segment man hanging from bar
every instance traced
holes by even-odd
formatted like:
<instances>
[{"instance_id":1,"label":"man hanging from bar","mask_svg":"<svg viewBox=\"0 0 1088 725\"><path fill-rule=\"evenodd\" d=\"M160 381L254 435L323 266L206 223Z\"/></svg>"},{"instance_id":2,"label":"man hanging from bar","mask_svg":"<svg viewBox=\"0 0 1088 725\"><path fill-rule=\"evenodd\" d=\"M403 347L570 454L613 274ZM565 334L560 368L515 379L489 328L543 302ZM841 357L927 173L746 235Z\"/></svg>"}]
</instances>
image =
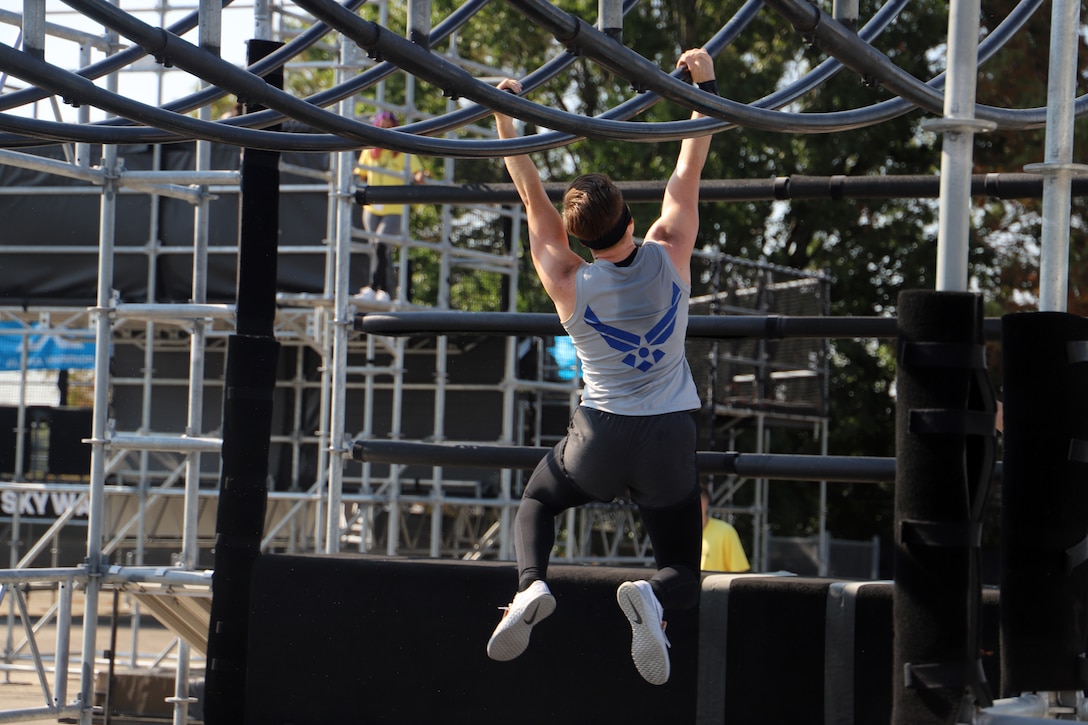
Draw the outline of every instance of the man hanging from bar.
<instances>
[{"instance_id":1,"label":"man hanging from bar","mask_svg":"<svg viewBox=\"0 0 1088 725\"><path fill-rule=\"evenodd\" d=\"M516 519L514 537L520 588L486 646L490 658L502 661L518 657L528 646L530 630L553 612L557 604L546 583L548 560L555 538L555 516L572 507L629 495L637 506L653 547L657 570L650 579L624 583L617 590L617 601L632 627L631 655L638 671L650 684L665 684L670 674L669 646L664 632L663 609L696 607L700 590L701 514L696 468L696 411L701 404L684 351L690 289L690 262L697 235L700 178L710 144L709 136L685 139L664 195L660 217L650 226L641 245L635 245L633 219L618 187L604 174L587 174L574 179L564 196L562 217L547 197L538 170L528 156L505 157L505 163L527 211L530 249L535 269L575 347L583 366L584 392L565 437L543 459L527 483ZM684 51L677 62L703 90L717 93L713 61L704 49ZM516 137L512 118L495 113L499 138ZM594 263L587 263L569 246L568 233L591 251ZM497 87L517 94L522 90L520 82L505 78Z\"/></svg>"}]
</instances>

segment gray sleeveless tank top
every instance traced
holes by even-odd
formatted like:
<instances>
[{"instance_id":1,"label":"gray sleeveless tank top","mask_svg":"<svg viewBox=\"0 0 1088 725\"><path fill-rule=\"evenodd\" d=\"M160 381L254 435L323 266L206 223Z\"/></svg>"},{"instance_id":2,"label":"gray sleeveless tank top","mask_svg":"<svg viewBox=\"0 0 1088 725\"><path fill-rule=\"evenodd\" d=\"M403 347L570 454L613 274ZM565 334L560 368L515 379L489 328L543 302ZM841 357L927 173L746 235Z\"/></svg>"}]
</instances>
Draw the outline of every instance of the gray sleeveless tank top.
<instances>
[{"instance_id":1,"label":"gray sleeveless tank top","mask_svg":"<svg viewBox=\"0 0 1088 725\"><path fill-rule=\"evenodd\" d=\"M582 364L584 386L581 403L587 407L620 415L643 416L699 409L700 401L685 354L685 346L690 286L682 281L662 245L645 241L628 267L600 260L581 266L576 283L575 311L562 324L570 336Z\"/></svg>"}]
</instances>

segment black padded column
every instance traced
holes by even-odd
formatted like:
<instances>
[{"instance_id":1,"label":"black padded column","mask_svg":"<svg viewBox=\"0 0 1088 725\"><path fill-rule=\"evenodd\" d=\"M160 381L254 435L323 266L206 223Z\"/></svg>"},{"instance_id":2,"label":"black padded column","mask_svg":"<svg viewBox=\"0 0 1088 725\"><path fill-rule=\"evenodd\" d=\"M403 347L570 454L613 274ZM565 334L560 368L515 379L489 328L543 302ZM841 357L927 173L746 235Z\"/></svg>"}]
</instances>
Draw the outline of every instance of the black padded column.
<instances>
[{"instance_id":1,"label":"black padded column","mask_svg":"<svg viewBox=\"0 0 1088 725\"><path fill-rule=\"evenodd\" d=\"M991 702L979 658L978 643L981 592L978 551L981 540L981 522L994 465L995 444L994 417L996 402L986 373L981 298L969 293L913 291L900 294L897 385L896 555L895 565L893 722L899 725L953 722L963 706L977 703L987 707Z\"/></svg>"},{"instance_id":2,"label":"black padded column","mask_svg":"<svg viewBox=\"0 0 1088 725\"><path fill-rule=\"evenodd\" d=\"M1085 653L1088 648L1088 448L1088 319L1060 312L1036 312L1003 316L1004 464L1002 507L1002 543L1001 614L1003 691L1013 696L1028 691L1082 690L1088 688L1085 672Z\"/></svg>"},{"instance_id":3,"label":"black padded column","mask_svg":"<svg viewBox=\"0 0 1088 725\"><path fill-rule=\"evenodd\" d=\"M223 438L215 548L205 690L205 722L209 725L238 725L244 718L248 633L252 568L259 555L267 502L267 483L273 401L279 349L274 333L279 217L279 153L245 148L242 155L240 231L235 334L228 339L223 409ZM272 41L250 40L247 61L252 64L283 45ZM283 87L282 69L266 77L268 83ZM247 103L247 113L260 109Z\"/></svg>"}]
</instances>

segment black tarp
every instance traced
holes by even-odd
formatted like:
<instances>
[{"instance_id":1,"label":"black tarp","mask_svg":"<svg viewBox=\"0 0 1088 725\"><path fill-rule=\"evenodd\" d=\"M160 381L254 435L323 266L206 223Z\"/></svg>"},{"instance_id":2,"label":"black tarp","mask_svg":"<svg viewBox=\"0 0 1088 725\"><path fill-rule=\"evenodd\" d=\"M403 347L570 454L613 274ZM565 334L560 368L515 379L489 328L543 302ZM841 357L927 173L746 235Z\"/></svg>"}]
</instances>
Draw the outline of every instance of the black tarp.
<instances>
[{"instance_id":1,"label":"black tarp","mask_svg":"<svg viewBox=\"0 0 1088 725\"><path fill-rule=\"evenodd\" d=\"M27 306L49 304L93 305L97 289L100 200L98 188L89 183L11 166L0 166L0 188L17 191L0 196L0 217L5 221L0 235L0 303ZM113 287L124 302L187 302L191 297L194 206L186 201L158 196L159 230L151 230L152 196L127 191L118 195ZM277 291L287 293L321 293L324 287L328 194L324 191L290 191L291 185L321 183L289 173L283 174L280 220L280 247L313 247L313 253L287 253L278 271ZM210 202L210 217L207 301L232 303L235 299L236 252L216 252L216 248L238 246L238 193L220 193ZM161 170L193 170L195 163L195 143L161 145ZM118 148L125 171L145 171L153 168L154 145L131 145ZM213 143L210 168L233 171L239 168L240 149ZM329 154L295 154L282 155L286 165L326 170ZM356 254L349 281L357 288L367 280L367 256ZM154 234L163 248L151 268L144 250ZM35 154L55 159L64 159L60 146L35 149ZM80 246L88 250L45 255L49 247ZM41 247L42 252L14 252L4 248L11 246ZM155 274L155 300L148 300L149 276ZM100 148L91 149L92 165L101 158ZM83 188L88 193L72 193Z\"/></svg>"}]
</instances>

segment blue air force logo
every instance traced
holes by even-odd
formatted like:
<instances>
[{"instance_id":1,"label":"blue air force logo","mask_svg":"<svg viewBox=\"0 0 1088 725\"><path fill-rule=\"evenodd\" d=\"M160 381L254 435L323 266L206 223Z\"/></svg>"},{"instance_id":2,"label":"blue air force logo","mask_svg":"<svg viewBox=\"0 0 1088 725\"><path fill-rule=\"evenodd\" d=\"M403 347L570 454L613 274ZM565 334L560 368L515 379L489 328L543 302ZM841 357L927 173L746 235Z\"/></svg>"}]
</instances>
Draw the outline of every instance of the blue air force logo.
<instances>
[{"instance_id":1,"label":"blue air force logo","mask_svg":"<svg viewBox=\"0 0 1088 725\"><path fill-rule=\"evenodd\" d=\"M667 354L660 347L674 334L681 289L673 283L670 306L659 321L646 333L645 338L636 333L603 323L588 305L584 318L586 323L598 332L604 340L611 348L628 354L623 357L622 362L643 372L648 371Z\"/></svg>"}]
</instances>

